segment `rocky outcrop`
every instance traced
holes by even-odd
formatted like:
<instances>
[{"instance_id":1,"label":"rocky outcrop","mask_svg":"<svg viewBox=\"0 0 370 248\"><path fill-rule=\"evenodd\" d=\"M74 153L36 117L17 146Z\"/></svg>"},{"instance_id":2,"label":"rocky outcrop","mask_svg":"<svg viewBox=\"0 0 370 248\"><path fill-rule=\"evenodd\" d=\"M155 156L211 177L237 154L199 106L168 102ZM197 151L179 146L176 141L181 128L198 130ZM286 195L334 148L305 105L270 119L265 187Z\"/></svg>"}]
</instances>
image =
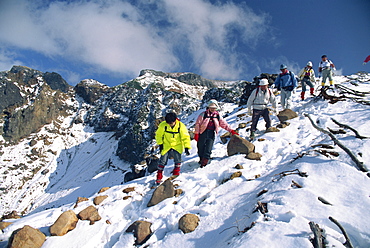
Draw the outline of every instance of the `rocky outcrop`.
<instances>
[{"instance_id":1,"label":"rocky outcrop","mask_svg":"<svg viewBox=\"0 0 370 248\"><path fill-rule=\"evenodd\" d=\"M87 79L83 80L75 86L75 90L76 94L82 97L87 103L92 104L97 100L103 96L108 90L109 92L109 87L95 80Z\"/></svg>"},{"instance_id":2,"label":"rocky outcrop","mask_svg":"<svg viewBox=\"0 0 370 248\"><path fill-rule=\"evenodd\" d=\"M46 236L41 232L39 230L35 229L28 225L24 226L24 227L13 232L8 242L8 247L15 248L40 248L46 240Z\"/></svg>"},{"instance_id":3,"label":"rocky outcrop","mask_svg":"<svg viewBox=\"0 0 370 248\"><path fill-rule=\"evenodd\" d=\"M290 109L285 109L281 111L280 111L278 115L277 116L280 122L283 123L287 121L288 120L298 117L298 114L292 110Z\"/></svg>"}]
</instances>

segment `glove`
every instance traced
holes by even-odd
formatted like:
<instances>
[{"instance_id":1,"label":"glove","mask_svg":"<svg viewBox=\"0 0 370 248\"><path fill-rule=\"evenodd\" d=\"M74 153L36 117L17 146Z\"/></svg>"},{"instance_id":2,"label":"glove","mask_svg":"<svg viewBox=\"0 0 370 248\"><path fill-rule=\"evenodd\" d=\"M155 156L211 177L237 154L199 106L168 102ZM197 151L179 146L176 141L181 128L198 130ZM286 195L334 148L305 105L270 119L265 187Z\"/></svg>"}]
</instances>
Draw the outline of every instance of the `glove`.
<instances>
[{"instance_id":1,"label":"glove","mask_svg":"<svg viewBox=\"0 0 370 248\"><path fill-rule=\"evenodd\" d=\"M252 115L252 109L250 107L248 110L248 115Z\"/></svg>"},{"instance_id":2,"label":"glove","mask_svg":"<svg viewBox=\"0 0 370 248\"><path fill-rule=\"evenodd\" d=\"M194 137L194 138L198 143L199 138L199 134L195 134Z\"/></svg>"},{"instance_id":3,"label":"glove","mask_svg":"<svg viewBox=\"0 0 370 248\"><path fill-rule=\"evenodd\" d=\"M187 148L185 148L185 153L188 157L190 154L189 149Z\"/></svg>"},{"instance_id":4,"label":"glove","mask_svg":"<svg viewBox=\"0 0 370 248\"><path fill-rule=\"evenodd\" d=\"M164 150L163 149L163 144L160 144L159 147L160 151Z\"/></svg>"},{"instance_id":5,"label":"glove","mask_svg":"<svg viewBox=\"0 0 370 248\"><path fill-rule=\"evenodd\" d=\"M279 113L278 109L274 109L274 112L277 116Z\"/></svg>"},{"instance_id":6,"label":"glove","mask_svg":"<svg viewBox=\"0 0 370 248\"><path fill-rule=\"evenodd\" d=\"M233 135L239 135L236 131L232 130L231 133Z\"/></svg>"}]
</instances>

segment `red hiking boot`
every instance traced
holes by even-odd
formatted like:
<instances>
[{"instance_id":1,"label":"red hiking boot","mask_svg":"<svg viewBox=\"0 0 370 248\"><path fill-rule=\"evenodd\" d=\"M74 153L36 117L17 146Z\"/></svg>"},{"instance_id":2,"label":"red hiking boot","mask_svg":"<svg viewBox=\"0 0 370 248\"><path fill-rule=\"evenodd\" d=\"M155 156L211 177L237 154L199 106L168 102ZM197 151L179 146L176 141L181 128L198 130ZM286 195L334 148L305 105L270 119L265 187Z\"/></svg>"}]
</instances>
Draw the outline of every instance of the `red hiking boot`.
<instances>
[{"instance_id":1,"label":"red hiking boot","mask_svg":"<svg viewBox=\"0 0 370 248\"><path fill-rule=\"evenodd\" d=\"M201 161L201 165L200 166L201 168L205 167L208 163L209 159L205 158L202 158Z\"/></svg>"},{"instance_id":2,"label":"red hiking boot","mask_svg":"<svg viewBox=\"0 0 370 248\"><path fill-rule=\"evenodd\" d=\"M179 176L180 174L180 165L182 164L175 164L175 166L172 172L172 175L175 176Z\"/></svg>"}]
</instances>

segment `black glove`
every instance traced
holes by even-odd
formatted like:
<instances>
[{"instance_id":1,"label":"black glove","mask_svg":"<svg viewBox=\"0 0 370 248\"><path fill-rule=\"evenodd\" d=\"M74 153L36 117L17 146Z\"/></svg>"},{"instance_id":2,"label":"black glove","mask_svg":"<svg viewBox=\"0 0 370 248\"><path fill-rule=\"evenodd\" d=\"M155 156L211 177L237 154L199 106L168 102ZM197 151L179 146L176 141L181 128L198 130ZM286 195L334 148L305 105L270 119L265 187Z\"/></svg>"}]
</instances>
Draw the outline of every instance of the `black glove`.
<instances>
[{"instance_id":1,"label":"black glove","mask_svg":"<svg viewBox=\"0 0 370 248\"><path fill-rule=\"evenodd\" d=\"M160 151L164 150L163 149L163 144L160 144L159 147Z\"/></svg>"},{"instance_id":2,"label":"black glove","mask_svg":"<svg viewBox=\"0 0 370 248\"><path fill-rule=\"evenodd\" d=\"M185 153L188 157L190 154L189 149L187 148L185 148Z\"/></svg>"}]
</instances>

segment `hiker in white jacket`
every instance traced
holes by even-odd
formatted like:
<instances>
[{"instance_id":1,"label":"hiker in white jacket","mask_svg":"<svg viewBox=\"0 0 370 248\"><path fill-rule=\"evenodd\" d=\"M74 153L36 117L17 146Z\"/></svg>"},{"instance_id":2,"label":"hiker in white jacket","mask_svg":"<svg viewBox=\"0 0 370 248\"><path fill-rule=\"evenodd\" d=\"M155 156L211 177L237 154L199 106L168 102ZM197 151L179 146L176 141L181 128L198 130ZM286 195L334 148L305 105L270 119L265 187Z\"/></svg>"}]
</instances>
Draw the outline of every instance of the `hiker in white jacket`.
<instances>
[{"instance_id":1,"label":"hiker in white jacket","mask_svg":"<svg viewBox=\"0 0 370 248\"><path fill-rule=\"evenodd\" d=\"M248 99L247 104L248 112L252 117L252 123L250 131L251 131L250 136L251 139L254 139L258 121L261 116L263 117L266 123L266 129L271 128L271 120L269 115L268 104L272 102L272 107L277 114L275 96L272 91L272 90L268 88L268 79L261 79L258 87L254 90L252 92ZM251 112L253 107L253 113Z\"/></svg>"},{"instance_id":2,"label":"hiker in white jacket","mask_svg":"<svg viewBox=\"0 0 370 248\"><path fill-rule=\"evenodd\" d=\"M305 100L304 99L306 88L306 84L310 86L310 94L313 95L314 95L314 89L315 77L315 73L312 67L312 62L310 61L308 61L307 65L298 73L298 77L300 80L302 85L301 100Z\"/></svg>"}]
</instances>

